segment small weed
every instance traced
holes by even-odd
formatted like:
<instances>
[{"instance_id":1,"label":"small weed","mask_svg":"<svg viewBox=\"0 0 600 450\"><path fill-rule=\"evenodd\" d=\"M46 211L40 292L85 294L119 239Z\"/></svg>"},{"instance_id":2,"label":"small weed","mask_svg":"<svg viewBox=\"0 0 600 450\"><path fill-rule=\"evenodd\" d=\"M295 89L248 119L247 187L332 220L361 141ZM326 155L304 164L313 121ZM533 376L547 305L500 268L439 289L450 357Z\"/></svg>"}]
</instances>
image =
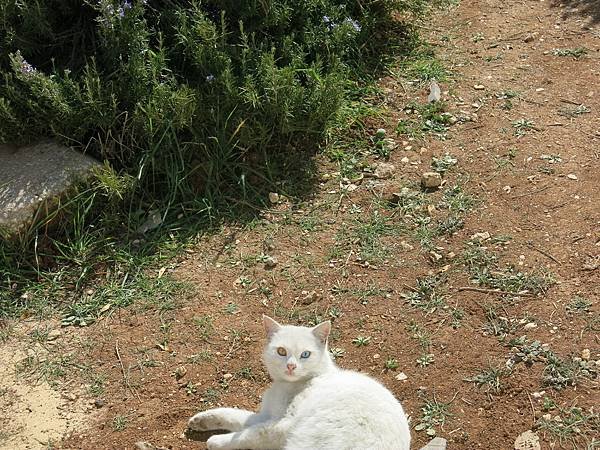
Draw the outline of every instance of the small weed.
<instances>
[{"instance_id":1,"label":"small weed","mask_svg":"<svg viewBox=\"0 0 600 450\"><path fill-rule=\"evenodd\" d=\"M91 377L90 383L87 389L89 393L93 396L97 397L104 394L105 390L106 376L102 374L92 374Z\"/></svg>"},{"instance_id":2,"label":"small weed","mask_svg":"<svg viewBox=\"0 0 600 450\"><path fill-rule=\"evenodd\" d=\"M425 431L430 436L434 436L437 434L436 427L438 426L443 427L447 419L452 416L450 409L450 402L446 403L437 401L434 396L433 400L426 399L424 404L421 408L421 417L418 424L413 428L417 431Z\"/></svg>"},{"instance_id":3,"label":"small weed","mask_svg":"<svg viewBox=\"0 0 600 450\"><path fill-rule=\"evenodd\" d=\"M214 331L213 318L207 315L199 316L193 318L192 320L200 334L200 336L204 341L208 341L208 340Z\"/></svg>"},{"instance_id":4,"label":"small weed","mask_svg":"<svg viewBox=\"0 0 600 450\"><path fill-rule=\"evenodd\" d=\"M588 49L584 47L579 47L575 48L570 48L558 49L560 48L553 49L552 53L554 56L567 57L571 57L575 59L578 59L588 53Z\"/></svg>"},{"instance_id":5,"label":"small weed","mask_svg":"<svg viewBox=\"0 0 600 450\"><path fill-rule=\"evenodd\" d=\"M191 381L189 381L184 387L184 389L187 395L193 395L197 393L197 386Z\"/></svg>"},{"instance_id":6,"label":"small weed","mask_svg":"<svg viewBox=\"0 0 600 450\"><path fill-rule=\"evenodd\" d=\"M433 156L431 166L434 171L442 174L446 172L456 165L458 161L457 158L447 153L445 155L438 158Z\"/></svg>"},{"instance_id":7,"label":"small weed","mask_svg":"<svg viewBox=\"0 0 600 450\"><path fill-rule=\"evenodd\" d=\"M411 337L417 340L422 350L428 351L431 345L431 334L423 327L419 324L413 321L408 324L407 328L410 333L412 333Z\"/></svg>"},{"instance_id":8,"label":"small weed","mask_svg":"<svg viewBox=\"0 0 600 450\"><path fill-rule=\"evenodd\" d=\"M437 276L429 276L417 279L415 288L411 291L402 293L401 296L412 306L416 307L425 311L430 312L438 308L445 306L444 295L440 293L440 287L445 281L443 277Z\"/></svg>"},{"instance_id":9,"label":"small weed","mask_svg":"<svg viewBox=\"0 0 600 450\"><path fill-rule=\"evenodd\" d=\"M583 114L586 114L591 112L590 108L582 104L572 107L565 107L560 109L558 113L560 115L569 118L575 118Z\"/></svg>"},{"instance_id":10,"label":"small weed","mask_svg":"<svg viewBox=\"0 0 600 450\"><path fill-rule=\"evenodd\" d=\"M561 389L566 387L575 385L580 378L596 379L598 375L598 370L594 361L586 361L579 358L575 358L563 359L559 357L552 352L548 351L546 357L546 365L543 374L543 384L556 389Z\"/></svg>"},{"instance_id":11,"label":"small weed","mask_svg":"<svg viewBox=\"0 0 600 450\"><path fill-rule=\"evenodd\" d=\"M451 215L439 222L436 230L438 234L447 235L451 235L458 231L464 227L464 220L459 216L452 214Z\"/></svg>"},{"instance_id":12,"label":"small weed","mask_svg":"<svg viewBox=\"0 0 600 450\"><path fill-rule=\"evenodd\" d=\"M503 368L490 367L489 369L485 370L474 376L469 378L465 378L464 381L473 382L479 387L485 386L487 392L500 393L502 389L501 378L508 375L507 370Z\"/></svg>"},{"instance_id":13,"label":"small weed","mask_svg":"<svg viewBox=\"0 0 600 450\"><path fill-rule=\"evenodd\" d=\"M342 358L344 356L345 352L344 348L334 347L330 349L330 353L334 359Z\"/></svg>"},{"instance_id":14,"label":"small weed","mask_svg":"<svg viewBox=\"0 0 600 450\"><path fill-rule=\"evenodd\" d=\"M237 304L233 302L230 302L225 306L224 311L227 314L233 315L236 314L240 311L240 309Z\"/></svg>"},{"instance_id":15,"label":"small weed","mask_svg":"<svg viewBox=\"0 0 600 450\"><path fill-rule=\"evenodd\" d=\"M243 367L238 371L238 375L242 378L249 380L255 381L256 380L256 376L254 374L251 367Z\"/></svg>"},{"instance_id":16,"label":"small weed","mask_svg":"<svg viewBox=\"0 0 600 450\"><path fill-rule=\"evenodd\" d=\"M589 312L591 307L594 303L592 301L578 295L577 295L567 304L566 308L567 312L572 313L585 313Z\"/></svg>"},{"instance_id":17,"label":"small weed","mask_svg":"<svg viewBox=\"0 0 600 450\"><path fill-rule=\"evenodd\" d=\"M516 321L504 316L498 314L495 306L491 306L487 305L485 313L486 317L486 322L483 327L485 332L491 335L496 336L503 340L507 337L506 336L515 332L518 326Z\"/></svg>"},{"instance_id":18,"label":"small weed","mask_svg":"<svg viewBox=\"0 0 600 450\"><path fill-rule=\"evenodd\" d=\"M434 362L434 354L430 353L425 353L427 354L422 354L416 361L419 366L423 368L424 368L430 365Z\"/></svg>"},{"instance_id":19,"label":"small weed","mask_svg":"<svg viewBox=\"0 0 600 450\"><path fill-rule=\"evenodd\" d=\"M464 318L465 314L464 310L463 310L459 308L453 308L450 310L451 324L451 325L453 329L457 329L461 327L462 325L462 321Z\"/></svg>"},{"instance_id":20,"label":"small weed","mask_svg":"<svg viewBox=\"0 0 600 450\"><path fill-rule=\"evenodd\" d=\"M352 342L355 346L360 347L366 346L370 343L371 339L371 337L369 336L357 336Z\"/></svg>"},{"instance_id":21,"label":"small weed","mask_svg":"<svg viewBox=\"0 0 600 450\"><path fill-rule=\"evenodd\" d=\"M214 404L219 401L220 395L219 391L213 388L208 388L204 393L201 399L201 401L202 401L209 404Z\"/></svg>"},{"instance_id":22,"label":"small weed","mask_svg":"<svg viewBox=\"0 0 600 450\"><path fill-rule=\"evenodd\" d=\"M516 351L507 362L507 367L511 368L516 364L523 361L527 366L531 366L535 362L543 362L545 365L542 378L542 383L546 386L559 390L569 386L574 386L582 378L595 379L598 375L598 370L594 361L587 361L580 358L571 358L563 359L550 350L547 345L543 345L538 341L528 342L525 336L511 341L508 343Z\"/></svg>"},{"instance_id":23,"label":"small weed","mask_svg":"<svg viewBox=\"0 0 600 450\"><path fill-rule=\"evenodd\" d=\"M17 373L21 373L38 381L42 380L46 381L51 385L55 385L59 379L64 378L71 367L77 366L71 355L60 355L54 358L49 355L45 358L41 358L36 355L26 357L15 366Z\"/></svg>"},{"instance_id":24,"label":"small weed","mask_svg":"<svg viewBox=\"0 0 600 450\"><path fill-rule=\"evenodd\" d=\"M397 359L393 358L387 358L384 364L385 369L388 370L394 370L398 368L399 367L399 363Z\"/></svg>"},{"instance_id":25,"label":"small weed","mask_svg":"<svg viewBox=\"0 0 600 450\"><path fill-rule=\"evenodd\" d=\"M536 429L542 432L547 433L557 438L562 446L565 442L569 442L574 448L586 448L589 450L597 449L598 442L592 437L591 441L587 440L588 436L598 436L600 432L600 415L592 409L588 412L578 407L572 407L567 409L559 408L558 413L552 417L545 416L539 419L536 423Z\"/></svg>"},{"instance_id":26,"label":"small weed","mask_svg":"<svg viewBox=\"0 0 600 450\"><path fill-rule=\"evenodd\" d=\"M476 199L464 191L461 185L456 185L444 191L442 198L438 206L447 209L452 212L457 213L465 213L471 210L477 203Z\"/></svg>"},{"instance_id":27,"label":"small weed","mask_svg":"<svg viewBox=\"0 0 600 450\"><path fill-rule=\"evenodd\" d=\"M524 136L528 131L535 129L535 125L533 121L526 119L522 118L512 122L512 125L514 129L514 135L518 137Z\"/></svg>"},{"instance_id":28,"label":"small weed","mask_svg":"<svg viewBox=\"0 0 600 450\"><path fill-rule=\"evenodd\" d=\"M118 415L113 418L112 422L112 426L115 431L120 432L126 429L128 422L129 421L127 417L122 415Z\"/></svg>"},{"instance_id":29,"label":"small weed","mask_svg":"<svg viewBox=\"0 0 600 450\"><path fill-rule=\"evenodd\" d=\"M212 353L208 350L206 350L197 354L191 355L186 358L187 362L194 364L199 364L203 362L210 361L213 359Z\"/></svg>"}]
</instances>

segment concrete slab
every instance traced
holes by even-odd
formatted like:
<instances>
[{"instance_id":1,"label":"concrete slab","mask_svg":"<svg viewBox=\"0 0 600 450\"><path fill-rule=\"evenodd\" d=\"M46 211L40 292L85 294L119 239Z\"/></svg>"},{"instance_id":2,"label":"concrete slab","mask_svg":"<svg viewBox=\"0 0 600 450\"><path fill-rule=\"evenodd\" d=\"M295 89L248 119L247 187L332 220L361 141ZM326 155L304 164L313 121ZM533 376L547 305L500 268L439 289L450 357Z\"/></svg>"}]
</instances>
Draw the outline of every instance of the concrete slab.
<instances>
[{"instance_id":1,"label":"concrete slab","mask_svg":"<svg viewBox=\"0 0 600 450\"><path fill-rule=\"evenodd\" d=\"M73 183L88 176L93 168L100 165L99 162L70 148L51 142L45 142L18 148L7 145L0 145L0 228L12 235L26 228L34 218L37 210L44 204L50 205L52 200L64 194Z\"/></svg>"}]
</instances>

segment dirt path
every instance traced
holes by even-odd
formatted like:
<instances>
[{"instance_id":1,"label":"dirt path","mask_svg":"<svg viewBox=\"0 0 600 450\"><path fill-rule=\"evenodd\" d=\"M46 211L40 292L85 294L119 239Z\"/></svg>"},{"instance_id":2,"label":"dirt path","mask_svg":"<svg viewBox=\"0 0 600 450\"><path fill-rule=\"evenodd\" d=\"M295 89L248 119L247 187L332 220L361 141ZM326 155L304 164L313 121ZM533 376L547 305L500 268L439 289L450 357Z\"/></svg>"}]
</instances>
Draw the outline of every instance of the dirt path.
<instances>
[{"instance_id":1,"label":"dirt path","mask_svg":"<svg viewBox=\"0 0 600 450\"><path fill-rule=\"evenodd\" d=\"M449 13L439 14L431 24L428 38L451 75L449 81L440 83L450 116L426 124L404 107L412 102L423 106L428 93L425 84L398 77L382 80L383 101L391 112L385 122L372 125L385 128L398 144L389 161L395 169L391 178L360 177L340 184L337 165L322 157L319 164L322 181L314 197L294 206L284 200L247 227L225 229L222 235L203 240L196 249L166 269L166 274L190 282L196 294L175 307L124 310L76 334L87 345L87 400L99 399L98 417L63 443L63 448L102 449L133 448L134 441L145 440L174 449L203 448L183 435L186 419L200 409L222 404L255 408L268 381L259 359L263 338L259 323L262 312L284 321L305 324L332 317L335 330L331 345L343 367L365 371L385 383L402 401L417 429L413 433L416 448L428 441L427 431L449 439L449 449L509 449L522 431L535 430L544 448L597 448L600 433L598 377L600 354L600 109L600 26L592 3L573 4L577 10L545 1L464 1ZM423 193L418 187L422 172L430 171L433 157L445 181L440 189ZM399 121L408 126L434 130L422 141L392 133ZM268 256L277 260L272 268Z\"/></svg>"}]
</instances>

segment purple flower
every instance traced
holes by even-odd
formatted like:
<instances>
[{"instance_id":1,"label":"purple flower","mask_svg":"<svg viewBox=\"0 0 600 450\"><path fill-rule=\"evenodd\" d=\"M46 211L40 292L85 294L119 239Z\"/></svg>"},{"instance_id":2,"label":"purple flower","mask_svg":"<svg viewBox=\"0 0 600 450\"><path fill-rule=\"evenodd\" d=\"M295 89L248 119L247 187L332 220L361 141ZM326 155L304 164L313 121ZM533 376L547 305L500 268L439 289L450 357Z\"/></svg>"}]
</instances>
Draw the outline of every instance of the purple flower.
<instances>
[{"instance_id":1,"label":"purple flower","mask_svg":"<svg viewBox=\"0 0 600 450\"><path fill-rule=\"evenodd\" d=\"M126 15L125 14L123 7L119 7L117 11L118 11L118 15L121 19L122 18Z\"/></svg>"},{"instance_id":2,"label":"purple flower","mask_svg":"<svg viewBox=\"0 0 600 450\"><path fill-rule=\"evenodd\" d=\"M18 70L23 74L27 75L31 75L37 72L37 71L34 66L27 62L21 54L19 50L18 49L14 56L17 64Z\"/></svg>"},{"instance_id":3,"label":"purple flower","mask_svg":"<svg viewBox=\"0 0 600 450\"><path fill-rule=\"evenodd\" d=\"M126 0L123 5L123 8L126 9L130 9L132 8L132 4L127 0Z\"/></svg>"}]
</instances>

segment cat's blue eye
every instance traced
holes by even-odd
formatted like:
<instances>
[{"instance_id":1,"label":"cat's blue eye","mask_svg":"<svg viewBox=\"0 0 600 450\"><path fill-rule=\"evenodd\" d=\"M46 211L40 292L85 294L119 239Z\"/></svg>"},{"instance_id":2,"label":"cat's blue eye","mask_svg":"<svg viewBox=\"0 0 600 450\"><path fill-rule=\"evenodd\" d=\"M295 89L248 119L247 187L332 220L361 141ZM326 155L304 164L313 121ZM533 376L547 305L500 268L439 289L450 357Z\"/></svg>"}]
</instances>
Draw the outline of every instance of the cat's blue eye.
<instances>
[{"instance_id":1,"label":"cat's blue eye","mask_svg":"<svg viewBox=\"0 0 600 450\"><path fill-rule=\"evenodd\" d=\"M305 351L301 353L300 357L304 359L308 358L311 354L311 352L309 351Z\"/></svg>"}]
</instances>

